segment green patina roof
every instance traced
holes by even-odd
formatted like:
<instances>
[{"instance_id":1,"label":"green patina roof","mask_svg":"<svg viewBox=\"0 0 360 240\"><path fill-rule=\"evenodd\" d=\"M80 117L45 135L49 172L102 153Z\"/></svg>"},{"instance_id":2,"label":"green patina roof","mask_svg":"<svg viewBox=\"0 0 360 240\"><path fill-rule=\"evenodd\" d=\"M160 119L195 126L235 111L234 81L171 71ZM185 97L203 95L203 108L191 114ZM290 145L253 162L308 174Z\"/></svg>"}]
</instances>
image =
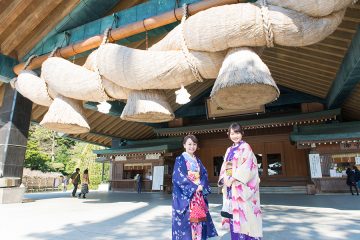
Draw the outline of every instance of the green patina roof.
<instances>
[{"instance_id":1,"label":"green patina roof","mask_svg":"<svg viewBox=\"0 0 360 240\"><path fill-rule=\"evenodd\" d=\"M124 146L117 148L113 148L101 150L95 150L93 151L94 153L99 155L118 154L141 153L158 152L164 152L176 150L181 148L182 146L182 138L163 138L161 139L144 140L138 141L129 141L126 146Z\"/></svg>"},{"instance_id":2,"label":"green patina roof","mask_svg":"<svg viewBox=\"0 0 360 240\"><path fill-rule=\"evenodd\" d=\"M312 141L336 140L355 139L360 137L360 121L352 122L336 123L316 125L299 127L295 126L293 131L290 136L291 141L297 142Z\"/></svg>"},{"instance_id":3,"label":"green patina roof","mask_svg":"<svg viewBox=\"0 0 360 240\"><path fill-rule=\"evenodd\" d=\"M267 118L249 120L241 121L237 121L240 125L245 127L250 126L268 125L280 123L285 123L290 122L322 119L323 118L337 116L341 113L340 109L332 109L334 110L329 110L317 112L295 114L283 116ZM198 132L210 130L227 129L232 122L226 122L224 123L212 124L195 126L191 126L176 128L163 128L155 129L154 132L159 135L173 133L179 133Z\"/></svg>"}]
</instances>

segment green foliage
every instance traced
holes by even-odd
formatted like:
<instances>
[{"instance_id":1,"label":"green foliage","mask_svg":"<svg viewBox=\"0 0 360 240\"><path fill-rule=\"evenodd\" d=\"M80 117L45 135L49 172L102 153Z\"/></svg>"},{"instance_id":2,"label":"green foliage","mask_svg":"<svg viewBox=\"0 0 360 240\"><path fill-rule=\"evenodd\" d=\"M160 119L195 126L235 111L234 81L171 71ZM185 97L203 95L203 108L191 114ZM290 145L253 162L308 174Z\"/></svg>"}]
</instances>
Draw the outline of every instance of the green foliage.
<instances>
[{"instance_id":1,"label":"green foliage","mask_svg":"<svg viewBox=\"0 0 360 240\"><path fill-rule=\"evenodd\" d=\"M71 164L68 164L73 166L72 170L74 171L75 168L79 167L81 175L85 169L88 169L89 173L90 185L90 189L96 189L101 182L102 172L102 164L100 163L95 162L96 155L93 152L93 150L97 150L103 148L98 146L82 142L78 142L72 151L72 155ZM105 168L105 173L109 173L109 169L108 167L107 172Z\"/></svg>"},{"instance_id":2,"label":"green foliage","mask_svg":"<svg viewBox=\"0 0 360 240\"><path fill-rule=\"evenodd\" d=\"M82 142L77 142L71 139L64 138L60 137L54 132L46 129L34 124L32 124L29 131L29 135L27 149L25 157L25 167L44 172L55 171L59 171L65 174L70 174L75 171L75 168L79 167L81 175L85 169L89 169L90 187L92 189L96 189L102 180L102 164L94 162L97 155L93 154L93 150L101 149L102 147ZM109 177L109 164L105 164L105 176L104 181L108 181Z\"/></svg>"}]
</instances>

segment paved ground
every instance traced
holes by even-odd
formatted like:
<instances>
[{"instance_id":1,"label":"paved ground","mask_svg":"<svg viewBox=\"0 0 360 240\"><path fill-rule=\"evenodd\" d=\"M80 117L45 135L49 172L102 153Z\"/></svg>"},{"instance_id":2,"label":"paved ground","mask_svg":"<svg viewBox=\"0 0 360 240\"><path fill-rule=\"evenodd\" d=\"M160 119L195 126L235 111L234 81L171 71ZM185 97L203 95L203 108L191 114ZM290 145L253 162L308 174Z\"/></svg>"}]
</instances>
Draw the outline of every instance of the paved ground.
<instances>
[{"instance_id":1,"label":"paved ground","mask_svg":"<svg viewBox=\"0 0 360 240\"><path fill-rule=\"evenodd\" d=\"M12 240L55 239L93 240L132 239L159 240L171 238L171 195L158 193L144 193L139 195L135 193L114 193L94 192L90 193L87 199L71 198L69 193L41 193L27 194L25 203L17 204L0 205L0 239ZM264 215L264 240L308 240L320 240L324 239L349 240L360 239L360 197L348 195L319 195L315 196L297 195L263 194L261 198ZM229 234L221 228L219 224L220 220L219 213L221 206L221 195L213 194L210 198L210 209L220 237L212 239L230 240Z\"/></svg>"}]
</instances>

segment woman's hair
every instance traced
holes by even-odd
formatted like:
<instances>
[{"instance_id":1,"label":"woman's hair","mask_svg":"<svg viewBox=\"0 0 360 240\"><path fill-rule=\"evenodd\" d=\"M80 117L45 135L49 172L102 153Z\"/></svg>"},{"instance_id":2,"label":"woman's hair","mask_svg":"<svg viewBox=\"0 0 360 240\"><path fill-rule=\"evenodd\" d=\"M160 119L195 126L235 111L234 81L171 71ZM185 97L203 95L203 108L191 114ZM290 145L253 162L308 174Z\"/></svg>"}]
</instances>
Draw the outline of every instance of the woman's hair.
<instances>
[{"instance_id":1,"label":"woman's hair","mask_svg":"<svg viewBox=\"0 0 360 240\"><path fill-rule=\"evenodd\" d=\"M84 172L84 174L88 174L88 169L85 169Z\"/></svg>"},{"instance_id":2,"label":"woman's hair","mask_svg":"<svg viewBox=\"0 0 360 240\"><path fill-rule=\"evenodd\" d=\"M228 133L227 133L229 136L232 129L235 133L242 133L240 134L244 135L244 132L240 124L236 123L232 123L229 127L228 129Z\"/></svg>"},{"instance_id":3,"label":"woman's hair","mask_svg":"<svg viewBox=\"0 0 360 240\"><path fill-rule=\"evenodd\" d=\"M354 165L353 168L355 171L359 171L359 168L358 170L357 166Z\"/></svg>"},{"instance_id":4,"label":"woman's hair","mask_svg":"<svg viewBox=\"0 0 360 240\"><path fill-rule=\"evenodd\" d=\"M183 145L185 145L188 139L191 139L194 143L198 144L198 140L195 136L190 134L190 135L185 136L183 140Z\"/></svg>"}]
</instances>

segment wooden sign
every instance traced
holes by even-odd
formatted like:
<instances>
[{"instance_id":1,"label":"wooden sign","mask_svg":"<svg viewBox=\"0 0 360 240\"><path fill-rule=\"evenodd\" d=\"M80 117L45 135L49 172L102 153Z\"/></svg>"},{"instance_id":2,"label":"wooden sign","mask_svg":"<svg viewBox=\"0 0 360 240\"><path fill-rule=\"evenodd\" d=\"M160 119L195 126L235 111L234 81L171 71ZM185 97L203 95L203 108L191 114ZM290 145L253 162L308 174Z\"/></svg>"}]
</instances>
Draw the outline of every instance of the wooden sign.
<instances>
[{"instance_id":1,"label":"wooden sign","mask_svg":"<svg viewBox=\"0 0 360 240\"><path fill-rule=\"evenodd\" d=\"M321 163L320 159L320 155L318 154L309 154L309 163L311 175L311 178L322 178Z\"/></svg>"},{"instance_id":2,"label":"wooden sign","mask_svg":"<svg viewBox=\"0 0 360 240\"><path fill-rule=\"evenodd\" d=\"M208 118L212 118L219 117L237 115L252 114L257 113L261 113L265 112L265 108L264 105L253 108L238 110L226 109L220 108L222 107L217 106L215 102L210 100L211 99L207 99L206 104L207 108L207 112Z\"/></svg>"},{"instance_id":3,"label":"wooden sign","mask_svg":"<svg viewBox=\"0 0 360 240\"><path fill-rule=\"evenodd\" d=\"M125 156L116 156L115 159L115 161L126 161L127 159L127 157Z\"/></svg>"},{"instance_id":4,"label":"wooden sign","mask_svg":"<svg viewBox=\"0 0 360 240\"><path fill-rule=\"evenodd\" d=\"M145 154L145 160L156 160L160 159L161 154L159 153L154 153L152 154Z\"/></svg>"},{"instance_id":5,"label":"wooden sign","mask_svg":"<svg viewBox=\"0 0 360 240\"><path fill-rule=\"evenodd\" d=\"M340 149L343 150L360 150L360 142L352 142L350 143L341 143L340 145Z\"/></svg>"}]
</instances>

